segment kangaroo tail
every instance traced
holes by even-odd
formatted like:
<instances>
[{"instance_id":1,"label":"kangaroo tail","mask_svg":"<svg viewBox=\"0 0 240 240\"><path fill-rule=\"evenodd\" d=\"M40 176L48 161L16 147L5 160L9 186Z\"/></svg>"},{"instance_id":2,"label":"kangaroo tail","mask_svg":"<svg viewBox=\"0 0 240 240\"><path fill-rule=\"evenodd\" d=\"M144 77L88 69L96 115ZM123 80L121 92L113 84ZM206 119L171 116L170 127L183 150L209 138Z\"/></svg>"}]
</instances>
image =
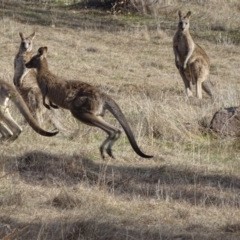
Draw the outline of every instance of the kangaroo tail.
<instances>
[{"instance_id":1,"label":"kangaroo tail","mask_svg":"<svg viewBox=\"0 0 240 240\"><path fill-rule=\"evenodd\" d=\"M1 84L4 84L4 86L8 94L8 96L14 103L24 117L28 123L37 133L41 135L50 137L55 135L59 132L57 131L49 132L42 129L37 122L33 117L30 112L24 101L19 93L9 84L5 82L3 83L1 80Z\"/></svg>"},{"instance_id":2,"label":"kangaroo tail","mask_svg":"<svg viewBox=\"0 0 240 240\"><path fill-rule=\"evenodd\" d=\"M135 138L131 129L123 113L120 108L117 104L110 96L106 95L105 94L106 104L106 109L110 111L119 122L124 130L133 149L138 155L144 158L151 158L154 156L144 154L140 149L137 144Z\"/></svg>"}]
</instances>

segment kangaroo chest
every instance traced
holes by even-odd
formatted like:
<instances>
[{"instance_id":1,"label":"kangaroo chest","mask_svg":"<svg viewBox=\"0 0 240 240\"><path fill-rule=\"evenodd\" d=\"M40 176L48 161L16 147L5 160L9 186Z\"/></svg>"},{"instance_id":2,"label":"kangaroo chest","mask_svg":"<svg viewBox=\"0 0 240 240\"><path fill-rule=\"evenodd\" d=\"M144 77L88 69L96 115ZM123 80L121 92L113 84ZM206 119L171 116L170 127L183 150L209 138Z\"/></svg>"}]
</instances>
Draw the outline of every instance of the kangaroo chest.
<instances>
[{"instance_id":1,"label":"kangaroo chest","mask_svg":"<svg viewBox=\"0 0 240 240\"><path fill-rule=\"evenodd\" d=\"M177 48L178 54L180 61L184 61L186 57L187 56L192 43L191 39L187 38L189 37L183 34L179 34L178 39L178 43Z\"/></svg>"},{"instance_id":2,"label":"kangaroo chest","mask_svg":"<svg viewBox=\"0 0 240 240\"><path fill-rule=\"evenodd\" d=\"M15 75L21 76L23 73L25 69L24 62L24 56L22 54L18 54L20 55L17 55L14 61L15 69L14 67Z\"/></svg>"},{"instance_id":3,"label":"kangaroo chest","mask_svg":"<svg viewBox=\"0 0 240 240\"><path fill-rule=\"evenodd\" d=\"M64 108L68 108L68 105L65 100L67 95L66 91L64 87L64 86L52 84L50 84L46 86L47 92L47 97L54 103L60 107Z\"/></svg>"}]
</instances>

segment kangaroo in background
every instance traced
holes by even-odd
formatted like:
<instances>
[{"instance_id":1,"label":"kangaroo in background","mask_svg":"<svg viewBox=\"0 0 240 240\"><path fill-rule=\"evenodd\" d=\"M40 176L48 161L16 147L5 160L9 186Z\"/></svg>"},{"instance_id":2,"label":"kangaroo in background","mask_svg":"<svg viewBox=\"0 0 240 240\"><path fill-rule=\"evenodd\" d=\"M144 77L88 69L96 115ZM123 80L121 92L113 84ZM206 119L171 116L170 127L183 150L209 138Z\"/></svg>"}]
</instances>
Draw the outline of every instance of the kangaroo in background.
<instances>
[{"instance_id":1,"label":"kangaroo in background","mask_svg":"<svg viewBox=\"0 0 240 240\"><path fill-rule=\"evenodd\" d=\"M192 82L193 85L196 84L196 94L199 99L202 99L202 89L211 97L213 97L213 94L209 86L207 79L209 75L209 68L210 62L209 58L204 50L197 44L193 40L191 36L189 31L189 27L190 21L189 21L191 13L190 10L183 18L181 11L178 12L179 18L178 27L177 31L174 36L173 41L173 49L175 57L175 64L179 71L184 83L187 96L190 97L193 95L191 89L190 83Z\"/></svg>"},{"instance_id":2,"label":"kangaroo in background","mask_svg":"<svg viewBox=\"0 0 240 240\"><path fill-rule=\"evenodd\" d=\"M93 86L81 81L73 80L65 80L61 79L49 71L47 59L47 47L40 47L36 55L32 57L30 61L26 65L27 68L33 68L37 69L37 81L43 96L43 105L49 109L52 107L58 106L70 110L72 114L75 118L88 125L98 127L107 133L108 137L105 139L100 147L101 156L105 159L104 152L105 150L110 157L114 158L112 151L112 147L115 141L120 137L121 131L117 128L105 122L103 118L106 110L109 110L120 123L124 130L134 151L140 156L144 158L151 158L152 156L144 154L139 148L137 144L131 129L124 115L119 107L113 99ZM49 105L44 101L47 96L49 100Z\"/></svg>"},{"instance_id":3,"label":"kangaroo in background","mask_svg":"<svg viewBox=\"0 0 240 240\"><path fill-rule=\"evenodd\" d=\"M40 124L42 121L42 117L43 111L42 104L41 93L36 82L36 73L34 69L27 69L24 64L30 60L32 56L33 40L35 37L35 32L34 32L26 38L23 33L19 31L19 34L21 41L18 52L15 57L14 62L14 76L13 81L16 88L22 97L35 118Z\"/></svg>"},{"instance_id":4,"label":"kangaroo in background","mask_svg":"<svg viewBox=\"0 0 240 240\"><path fill-rule=\"evenodd\" d=\"M60 120L61 116L60 112L57 112L53 110L49 111L42 105L42 95L37 83L36 76L36 72L34 69L30 69L26 68L25 64L30 60L32 56L33 40L36 34L34 32L26 38L23 33L19 31L19 34L21 41L18 52L15 57L14 62L14 76L13 81L15 86L17 90L23 98L28 107L39 124L43 122L43 118L49 120L53 125L64 133L69 133L70 129L63 124Z\"/></svg>"},{"instance_id":5,"label":"kangaroo in background","mask_svg":"<svg viewBox=\"0 0 240 240\"><path fill-rule=\"evenodd\" d=\"M22 85L22 81L25 76L30 72L32 72L34 77L36 75L35 71L31 69L27 69L25 66L25 63L29 61L32 55L32 42L35 36L35 32L33 32L30 36L26 37L25 38L22 32L19 32L19 35L21 39L21 43L18 52L15 57L14 62L14 80L13 78L14 85L18 87Z\"/></svg>"},{"instance_id":6,"label":"kangaroo in background","mask_svg":"<svg viewBox=\"0 0 240 240\"><path fill-rule=\"evenodd\" d=\"M19 110L20 112L32 128L39 134L45 136L52 136L56 135L59 131L49 132L43 130L32 116L23 99L13 87L2 79L0 79L0 132L2 135L2 139L1 137L0 141L9 140L15 140L19 135L22 131L22 129L11 116L8 105L9 99L14 102L14 103Z\"/></svg>"}]
</instances>

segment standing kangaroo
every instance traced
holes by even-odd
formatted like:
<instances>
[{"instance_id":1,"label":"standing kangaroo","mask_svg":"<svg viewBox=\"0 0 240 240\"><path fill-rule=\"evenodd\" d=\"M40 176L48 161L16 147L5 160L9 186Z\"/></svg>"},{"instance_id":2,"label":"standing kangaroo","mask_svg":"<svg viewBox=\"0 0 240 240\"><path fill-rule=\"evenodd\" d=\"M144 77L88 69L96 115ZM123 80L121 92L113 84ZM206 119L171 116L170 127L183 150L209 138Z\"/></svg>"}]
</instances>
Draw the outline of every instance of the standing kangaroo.
<instances>
[{"instance_id":1,"label":"standing kangaroo","mask_svg":"<svg viewBox=\"0 0 240 240\"><path fill-rule=\"evenodd\" d=\"M43 110L41 102L42 102L42 98L41 93L36 82L36 73L34 69L27 69L25 66L26 62L27 62L31 59L32 55L33 40L35 36L35 32L34 32L26 38L21 31L19 34L21 41L18 52L15 57L14 62L14 75L13 82L16 88L20 94L23 98L28 107L37 121L40 123L42 122L42 118Z\"/></svg>"},{"instance_id":2,"label":"standing kangaroo","mask_svg":"<svg viewBox=\"0 0 240 240\"><path fill-rule=\"evenodd\" d=\"M2 79L0 79L0 131L2 135L1 141L8 140L15 140L19 135L22 131L22 129L15 121L11 116L9 112L8 105L9 99L14 102L14 103L26 120L33 129L39 134L45 136L52 136L56 135L59 131L52 132L48 132L44 130L40 127L36 121L32 116L23 99L13 87Z\"/></svg>"},{"instance_id":3,"label":"standing kangaroo","mask_svg":"<svg viewBox=\"0 0 240 240\"><path fill-rule=\"evenodd\" d=\"M178 29L174 36L173 41L173 49L175 57L175 64L178 69L181 76L184 82L185 88L186 93L189 98L193 95L191 89L190 83L192 82L193 85L196 84L196 93L198 98L202 100L202 88L209 96L213 97L213 94L208 84L207 78L209 75L209 67L210 63L209 58L204 50L197 44L193 40L190 34L189 29L189 21L191 13L190 10L183 18L181 11L178 12L179 18Z\"/></svg>"},{"instance_id":4,"label":"standing kangaroo","mask_svg":"<svg viewBox=\"0 0 240 240\"><path fill-rule=\"evenodd\" d=\"M60 114L53 110L47 112L46 108L42 104L42 95L37 83L36 78L36 72L34 69L30 69L26 68L25 64L31 59L32 55L33 40L35 37L35 32L34 32L26 38L23 33L19 31L19 34L21 41L18 52L15 57L14 62L14 77L13 81L16 88L22 97L35 118L39 123L43 123L43 118L49 120L53 125L64 133L67 133L71 130L63 124L60 120Z\"/></svg>"},{"instance_id":5,"label":"standing kangaroo","mask_svg":"<svg viewBox=\"0 0 240 240\"><path fill-rule=\"evenodd\" d=\"M109 156L113 158L112 149L111 149L115 141L120 137L121 131L117 128L112 126L104 121L103 117L106 109L109 110L120 123L124 130L134 151L140 156L144 158L151 158L152 156L144 154L139 148L137 144L131 129L124 115L119 107L111 97L92 86L84 82L73 80L65 80L61 79L49 71L46 55L47 55L47 47L40 47L36 55L32 57L30 61L26 65L27 68L37 68L37 81L43 96L43 105L49 109L57 105L58 106L70 110L73 116L82 122L88 125L98 127L107 133L108 137L105 139L100 147L101 155L103 159L105 150ZM47 96L49 100L49 105L44 101Z\"/></svg>"}]
</instances>

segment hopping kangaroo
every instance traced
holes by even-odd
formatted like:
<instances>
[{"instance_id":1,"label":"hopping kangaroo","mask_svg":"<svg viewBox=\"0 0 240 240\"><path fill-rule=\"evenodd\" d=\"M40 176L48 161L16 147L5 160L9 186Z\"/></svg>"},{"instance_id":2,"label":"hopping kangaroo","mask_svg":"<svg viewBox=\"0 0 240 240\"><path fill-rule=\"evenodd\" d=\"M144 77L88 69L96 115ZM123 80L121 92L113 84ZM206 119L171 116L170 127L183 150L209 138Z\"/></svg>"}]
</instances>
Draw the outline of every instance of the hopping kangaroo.
<instances>
[{"instance_id":1,"label":"hopping kangaroo","mask_svg":"<svg viewBox=\"0 0 240 240\"><path fill-rule=\"evenodd\" d=\"M186 93L189 98L193 95L191 89L190 83L192 82L193 85L196 84L196 93L198 98L202 100L202 88L209 96L213 97L213 94L210 88L207 80L206 80L209 75L209 67L210 63L209 58L204 50L197 44L193 40L190 34L189 29L189 25L190 21L189 21L191 13L190 10L183 18L181 11L178 12L179 18L178 29L174 36L173 41L173 49L175 57L175 64L178 69L181 76L184 82Z\"/></svg>"},{"instance_id":2,"label":"hopping kangaroo","mask_svg":"<svg viewBox=\"0 0 240 240\"><path fill-rule=\"evenodd\" d=\"M15 57L14 62L14 77L13 81L18 91L23 98L25 102L35 118L39 123L43 123L43 118L49 120L53 125L64 133L67 133L71 130L63 124L60 120L61 116L60 112L53 111L47 111L45 107L42 104L42 95L37 83L36 78L36 72L34 69L30 69L26 68L25 64L31 59L32 55L33 40L35 37L35 31L30 36L26 37L19 31L19 35L21 39L20 46L18 52Z\"/></svg>"},{"instance_id":3,"label":"hopping kangaroo","mask_svg":"<svg viewBox=\"0 0 240 240\"><path fill-rule=\"evenodd\" d=\"M41 135L46 136L52 136L56 135L59 131L52 132L48 132L44 130L40 127L36 121L32 116L23 99L13 87L2 79L0 79L0 131L2 135L1 141L8 140L15 140L19 135L22 131L22 129L11 116L9 112L8 105L9 99L14 102L14 103L26 120L29 124L35 131Z\"/></svg>"},{"instance_id":4,"label":"hopping kangaroo","mask_svg":"<svg viewBox=\"0 0 240 240\"><path fill-rule=\"evenodd\" d=\"M32 57L30 61L26 65L27 68L37 68L37 81L43 96L43 104L47 109L55 106L55 104L60 107L70 110L73 116L82 122L88 125L98 127L107 133L108 137L103 142L100 148L102 158L104 158L104 151L106 151L109 156L113 158L112 149L111 149L115 141L120 137L121 131L117 128L112 126L104 121L103 117L106 109L109 110L120 123L124 130L134 151L140 156L144 158L151 158L152 156L144 154L139 148L137 144L131 129L124 115L119 107L111 97L92 86L84 82L73 80L64 80L51 73L48 68L48 63L46 58L47 52L47 47L40 47L36 55ZM49 105L44 101L47 96L49 100Z\"/></svg>"}]
</instances>

